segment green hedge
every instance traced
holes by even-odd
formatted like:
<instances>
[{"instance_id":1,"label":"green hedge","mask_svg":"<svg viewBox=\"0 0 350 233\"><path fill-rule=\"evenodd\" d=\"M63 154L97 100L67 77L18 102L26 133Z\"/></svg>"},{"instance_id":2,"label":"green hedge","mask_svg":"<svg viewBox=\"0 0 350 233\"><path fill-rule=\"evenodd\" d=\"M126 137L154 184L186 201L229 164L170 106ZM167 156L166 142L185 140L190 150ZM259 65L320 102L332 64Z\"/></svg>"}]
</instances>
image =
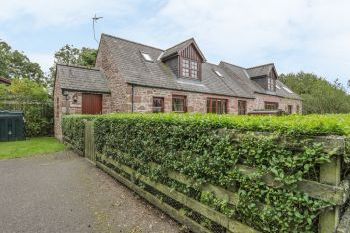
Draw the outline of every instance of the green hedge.
<instances>
[{"instance_id":1,"label":"green hedge","mask_svg":"<svg viewBox=\"0 0 350 233\"><path fill-rule=\"evenodd\" d=\"M142 173L168 185L198 200L263 232L314 232L317 228L317 217L321 209L330 204L309 197L305 194L289 190L302 178L317 178L317 169L318 165L329 161L331 155L324 153L322 145L308 139L310 136L335 134L340 135L349 135L350 119L349 115L262 117L172 114L113 114L95 117L95 137L97 151L132 167ZM233 183L238 190L240 201L237 206L231 206L222 200L218 200L209 193L200 193L197 189L198 185L207 182L230 189ZM73 140L77 148L81 149L83 141L83 128L82 117L76 116L65 117L63 123L64 135ZM197 182L190 187L185 187L174 181L168 179L163 173L169 169L177 171L192 178ZM267 173L273 173L285 186L278 188L268 187L257 178ZM236 167L238 163L257 168L258 172L248 177L240 173ZM263 131L274 132L269 134L252 134L251 131ZM156 169L148 166L150 161L161 165ZM265 203L274 208L261 208L261 203ZM207 221L201 224L211 225Z\"/></svg>"},{"instance_id":2,"label":"green hedge","mask_svg":"<svg viewBox=\"0 0 350 233\"><path fill-rule=\"evenodd\" d=\"M84 143L85 125L85 121L88 120L92 120L96 117L92 116L80 115L68 115L63 118L62 123L62 132L64 137L64 141L68 142L75 149L83 152L84 150Z\"/></svg>"}]
</instances>

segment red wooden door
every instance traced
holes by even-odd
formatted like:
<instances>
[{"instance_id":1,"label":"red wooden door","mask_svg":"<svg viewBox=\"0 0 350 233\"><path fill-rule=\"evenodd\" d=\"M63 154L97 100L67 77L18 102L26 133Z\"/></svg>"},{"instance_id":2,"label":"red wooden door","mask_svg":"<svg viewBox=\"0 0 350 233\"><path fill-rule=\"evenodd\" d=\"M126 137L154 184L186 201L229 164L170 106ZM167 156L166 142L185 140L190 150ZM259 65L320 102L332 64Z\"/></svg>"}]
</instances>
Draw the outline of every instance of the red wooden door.
<instances>
[{"instance_id":1,"label":"red wooden door","mask_svg":"<svg viewBox=\"0 0 350 233\"><path fill-rule=\"evenodd\" d=\"M100 94L95 94L83 93L82 98L82 114L101 114L102 112L102 95Z\"/></svg>"}]
</instances>

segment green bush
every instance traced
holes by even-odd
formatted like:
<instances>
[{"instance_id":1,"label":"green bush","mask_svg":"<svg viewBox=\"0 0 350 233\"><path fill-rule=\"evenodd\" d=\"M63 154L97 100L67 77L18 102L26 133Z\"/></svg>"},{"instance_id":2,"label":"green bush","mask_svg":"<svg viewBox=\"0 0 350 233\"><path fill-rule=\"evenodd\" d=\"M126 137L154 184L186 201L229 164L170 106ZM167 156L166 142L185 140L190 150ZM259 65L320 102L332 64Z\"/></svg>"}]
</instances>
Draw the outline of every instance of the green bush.
<instances>
[{"instance_id":1,"label":"green bush","mask_svg":"<svg viewBox=\"0 0 350 233\"><path fill-rule=\"evenodd\" d=\"M75 149L80 151L84 151L84 145L85 125L85 121L94 119L94 117L92 116L72 115L68 115L63 118L62 123L62 131L64 136L64 140L68 142Z\"/></svg>"},{"instance_id":2,"label":"green bush","mask_svg":"<svg viewBox=\"0 0 350 233\"><path fill-rule=\"evenodd\" d=\"M330 204L309 197L305 194L290 190L302 178L315 179L318 165L329 161L331 155L324 152L322 144L310 140L310 136L331 134L342 135L348 135L350 119L349 115L264 117L231 116L175 114L113 114L94 117L96 147L98 152L111 157L158 181L163 182L182 192L198 200L263 232L313 232L317 226L316 221L321 209ZM197 189L198 185L208 182L229 189L235 187L239 195L239 202L237 206L231 206L221 200L217 200L209 195L201 194ZM64 119L64 135L74 140L77 148L82 148L84 131L82 122L85 117L71 116ZM166 177L162 171L174 170L194 179L195 183L190 187L184 187ZM267 173L271 173L285 185L278 188L269 187L263 183L258 178ZM235 164L241 164L256 168L257 172L248 176L241 173ZM149 162L160 164L156 169L149 166ZM256 134L252 131L272 132L268 134ZM260 203L265 203L272 208L262 208Z\"/></svg>"},{"instance_id":3,"label":"green bush","mask_svg":"<svg viewBox=\"0 0 350 233\"><path fill-rule=\"evenodd\" d=\"M16 78L12 80L11 85L7 86L0 84L0 110L17 111L21 111L24 113L25 123L25 132L27 137L46 136L53 134L53 103L48 94L46 89L41 85L35 82L25 78L21 79Z\"/></svg>"}]
</instances>

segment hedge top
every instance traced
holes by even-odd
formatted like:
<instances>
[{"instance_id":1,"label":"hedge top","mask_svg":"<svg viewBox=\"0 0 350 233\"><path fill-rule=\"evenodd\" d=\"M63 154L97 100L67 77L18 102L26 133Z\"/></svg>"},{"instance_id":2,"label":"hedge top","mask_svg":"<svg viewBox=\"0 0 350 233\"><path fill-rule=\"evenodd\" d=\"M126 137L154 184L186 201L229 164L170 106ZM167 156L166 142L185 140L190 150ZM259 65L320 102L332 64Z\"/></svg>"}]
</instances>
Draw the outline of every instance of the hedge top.
<instances>
[{"instance_id":1,"label":"hedge top","mask_svg":"<svg viewBox=\"0 0 350 233\"><path fill-rule=\"evenodd\" d=\"M75 117L87 119L106 120L126 120L133 122L147 121L150 123L158 123L174 125L175 124L187 124L208 127L214 129L224 128L233 129L240 131L255 131L278 132L289 135L311 136L328 135L350 135L350 114L309 115L304 116L300 115L278 116L240 116L226 115L204 114L151 114L129 113L116 113L98 116L78 115L65 116L68 117Z\"/></svg>"}]
</instances>

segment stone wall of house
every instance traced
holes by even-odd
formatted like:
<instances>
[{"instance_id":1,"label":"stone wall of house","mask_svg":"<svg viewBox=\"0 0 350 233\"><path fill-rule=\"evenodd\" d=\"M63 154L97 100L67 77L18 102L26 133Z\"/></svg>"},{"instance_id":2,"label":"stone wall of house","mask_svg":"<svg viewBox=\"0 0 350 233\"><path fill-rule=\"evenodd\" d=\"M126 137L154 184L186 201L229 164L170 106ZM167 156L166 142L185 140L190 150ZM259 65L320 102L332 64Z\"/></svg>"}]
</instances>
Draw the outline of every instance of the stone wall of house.
<instances>
[{"instance_id":1,"label":"stone wall of house","mask_svg":"<svg viewBox=\"0 0 350 233\"><path fill-rule=\"evenodd\" d=\"M277 102L278 104L278 108L285 111L286 113L288 110L288 105L292 105L292 112L293 114L298 113L302 113L302 101L300 100L283 98L281 97L267 95L259 94L255 94L256 98L254 102L253 110L254 109L264 109L265 107L265 102ZM299 106L299 112L297 112L297 106Z\"/></svg>"},{"instance_id":2,"label":"stone wall of house","mask_svg":"<svg viewBox=\"0 0 350 233\"><path fill-rule=\"evenodd\" d=\"M207 94L190 92L182 91L171 90L156 88L143 87L139 86L134 86L134 112L151 112L153 111L152 107L153 103L153 97L164 97L164 112L172 112L172 96L177 95L186 96L187 102L187 111L192 112L207 113L207 99L209 98L228 99L228 114L238 114L238 100L243 100L247 101L247 107L248 111L253 110L254 105L254 101L250 99L239 98ZM131 86L129 85L130 92L128 95L128 99L131 103L132 99L132 95Z\"/></svg>"},{"instance_id":3,"label":"stone wall of house","mask_svg":"<svg viewBox=\"0 0 350 233\"><path fill-rule=\"evenodd\" d=\"M127 98L128 94L130 91L126 82L121 76L118 68L117 63L113 58L111 54L110 49L107 45L105 41L102 36L99 48L96 61L96 67L101 69L104 73L108 81L108 87L111 91L110 104L110 108L112 112L131 112L131 102Z\"/></svg>"},{"instance_id":4,"label":"stone wall of house","mask_svg":"<svg viewBox=\"0 0 350 233\"><path fill-rule=\"evenodd\" d=\"M62 94L60 82L58 78L56 76L55 80L54 93L54 134L57 139L62 140L62 130L61 126L62 112L62 101L64 98Z\"/></svg>"},{"instance_id":5,"label":"stone wall of house","mask_svg":"<svg viewBox=\"0 0 350 233\"><path fill-rule=\"evenodd\" d=\"M58 87L56 82L55 91L55 105L54 103L55 111L55 117L54 121L55 121L54 127L55 131L55 137L60 140L62 141L62 124L61 126L62 118L63 116L69 114L82 114L82 92L74 91L69 91L68 94L68 100L66 100L66 97L62 95L62 90ZM109 94L102 94L102 114L106 114L111 112L111 95Z\"/></svg>"}]
</instances>

